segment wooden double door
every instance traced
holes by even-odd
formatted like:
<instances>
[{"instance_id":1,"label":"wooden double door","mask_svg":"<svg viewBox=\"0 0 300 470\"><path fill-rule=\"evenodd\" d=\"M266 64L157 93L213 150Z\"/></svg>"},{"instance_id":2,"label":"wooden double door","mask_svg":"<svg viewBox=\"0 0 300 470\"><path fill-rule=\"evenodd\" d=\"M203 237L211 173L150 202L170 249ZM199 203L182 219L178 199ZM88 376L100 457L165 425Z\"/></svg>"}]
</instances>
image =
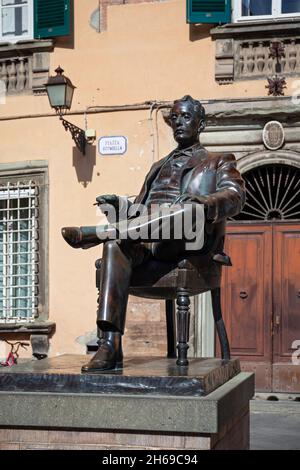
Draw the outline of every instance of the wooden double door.
<instances>
[{"instance_id":1,"label":"wooden double door","mask_svg":"<svg viewBox=\"0 0 300 470\"><path fill-rule=\"evenodd\" d=\"M243 370L254 371L256 375L256 391L264 391L300 393L300 365L293 364L292 355L300 341L300 224L273 223L250 224L228 224L225 249L232 259L233 267L223 269L223 292L222 297L224 318L227 328L231 346L232 356L240 358Z\"/></svg>"}]
</instances>

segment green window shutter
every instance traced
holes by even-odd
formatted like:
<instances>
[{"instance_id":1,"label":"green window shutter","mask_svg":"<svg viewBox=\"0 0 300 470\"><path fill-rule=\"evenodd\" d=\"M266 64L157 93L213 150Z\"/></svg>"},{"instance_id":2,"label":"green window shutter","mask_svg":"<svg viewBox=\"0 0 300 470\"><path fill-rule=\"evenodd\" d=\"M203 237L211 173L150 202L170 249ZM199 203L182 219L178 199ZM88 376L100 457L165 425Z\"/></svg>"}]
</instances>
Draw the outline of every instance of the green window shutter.
<instances>
[{"instance_id":1,"label":"green window shutter","mask_svg":"<svg viewBox=\"0 0 300 470\"><path fill-rule=\"evenodd\" d=\"M57 36L64 36L70 34L71 17L70 16L70 0L34 0L34 20L35 38L47 38Z\"/></svg>"},{"instance_id":2,"label":"green window shutter","mask_svg":"<svg viewBox=\"0 0 300 470\"><path fill-rule=\"evenodd\" d=\"M187 23L231 23L231 0L187 0Z\"/></svg>"}]
</instances>

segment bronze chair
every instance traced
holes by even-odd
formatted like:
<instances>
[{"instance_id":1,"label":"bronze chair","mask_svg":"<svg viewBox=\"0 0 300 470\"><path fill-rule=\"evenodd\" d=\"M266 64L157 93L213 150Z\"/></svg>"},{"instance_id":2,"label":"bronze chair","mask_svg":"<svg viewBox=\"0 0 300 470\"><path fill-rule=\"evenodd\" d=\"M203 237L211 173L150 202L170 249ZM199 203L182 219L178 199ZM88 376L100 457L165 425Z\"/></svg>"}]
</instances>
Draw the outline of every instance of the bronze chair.
<instances>
[{"instance_id":1,"label":"bronze chair","mask_svg":"<svg viewBox=\"0 0 300 470\"><path fill-rule=\"evenodd\" d=\"M178 351L178 357L176 362L177 366L188 366L187 356L189 336L190 308L190 297L207 291L211 292L213 314L221 349L222 360L230 360L230 349L225 326L222 318L220 290L222 265L232 266L230 259L225 253L215 255L198 255L188 256L178 262L165 262L152 259L133 270L129 293L133 296L156 299L165 299L167 332L167 346L168 352L167 357L176 358L176 346ZM100 284L101 259L96 261L96 285L99 290ZM175 326L175 298L177 305L177 336Z\"/></svg>"}]
</instances>

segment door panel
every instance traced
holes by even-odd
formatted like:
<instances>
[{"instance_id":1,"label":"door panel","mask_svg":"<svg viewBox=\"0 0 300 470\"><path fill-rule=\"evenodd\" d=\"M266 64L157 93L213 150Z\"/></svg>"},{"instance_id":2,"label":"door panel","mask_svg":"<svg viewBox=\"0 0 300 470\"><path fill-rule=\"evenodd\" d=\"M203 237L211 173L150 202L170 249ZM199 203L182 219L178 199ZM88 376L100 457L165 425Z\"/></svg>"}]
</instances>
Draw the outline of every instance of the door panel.
<instances>
[{"instance_id":1,"label":"door panel","mask_svg":"<svg viewBox=\"0 0 300 470\"><path fill-rule=\"evenodd\" d=\"M300 340L300 224L278 223L277 224L237 225L227 227L226 245L225 250L231 257L233 264L233 268L224 268L222 285L223 293L223 311L231 345L232 355L240 357L242 369L255 372L256 376L256 390L261 391L288 392L300 393L300 366L292 364L293 343Z\"/></svg>"},{"instance_id":2,"label":"door panel","mask_svg":"<svg viewBox=\"0 0 300 470\"><path fill-rule=\"evenodd\" d=\"M270 331L272 308L272 226L245 226L228 226L227 229L225 250L230 256L234 267L223 269L223 305L224 317L228 330L228 334L231 346L232 355L238 356L245 361L271 362L271 344Z\"/></svg>"},{"instance_id":3,"label":"door panel","mask_svg":"<svg viewBox=\"0 0 300 470\"><path fill-rule=\"evenodd\" d=\"M292 345L294 341L300 340L300 227L289 225L278 225L274 227L274 323L275 327L274 332L274 362L291 362Z\"/></svg>"}]
</instances>

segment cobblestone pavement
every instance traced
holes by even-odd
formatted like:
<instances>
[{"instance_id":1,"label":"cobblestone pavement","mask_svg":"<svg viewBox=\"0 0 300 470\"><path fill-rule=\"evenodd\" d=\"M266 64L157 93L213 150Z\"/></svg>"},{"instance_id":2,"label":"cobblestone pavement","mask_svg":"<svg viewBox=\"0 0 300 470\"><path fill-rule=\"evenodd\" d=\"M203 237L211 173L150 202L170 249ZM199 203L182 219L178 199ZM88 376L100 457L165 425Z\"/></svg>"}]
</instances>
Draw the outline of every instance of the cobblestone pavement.
<instances>
[{"instance_id":1,"label":"cobblestone pavement","mask_svg":"<svg viewBox=\"0 0 300 470\"><path fill-rule=\"evenodd\" d=\"M250 428L251 432L250 449L253 450L300 450L300 402L284 400L274 401L261 400L257 399L251 401L250 408Z\"/></svg>"}]
</instances>

